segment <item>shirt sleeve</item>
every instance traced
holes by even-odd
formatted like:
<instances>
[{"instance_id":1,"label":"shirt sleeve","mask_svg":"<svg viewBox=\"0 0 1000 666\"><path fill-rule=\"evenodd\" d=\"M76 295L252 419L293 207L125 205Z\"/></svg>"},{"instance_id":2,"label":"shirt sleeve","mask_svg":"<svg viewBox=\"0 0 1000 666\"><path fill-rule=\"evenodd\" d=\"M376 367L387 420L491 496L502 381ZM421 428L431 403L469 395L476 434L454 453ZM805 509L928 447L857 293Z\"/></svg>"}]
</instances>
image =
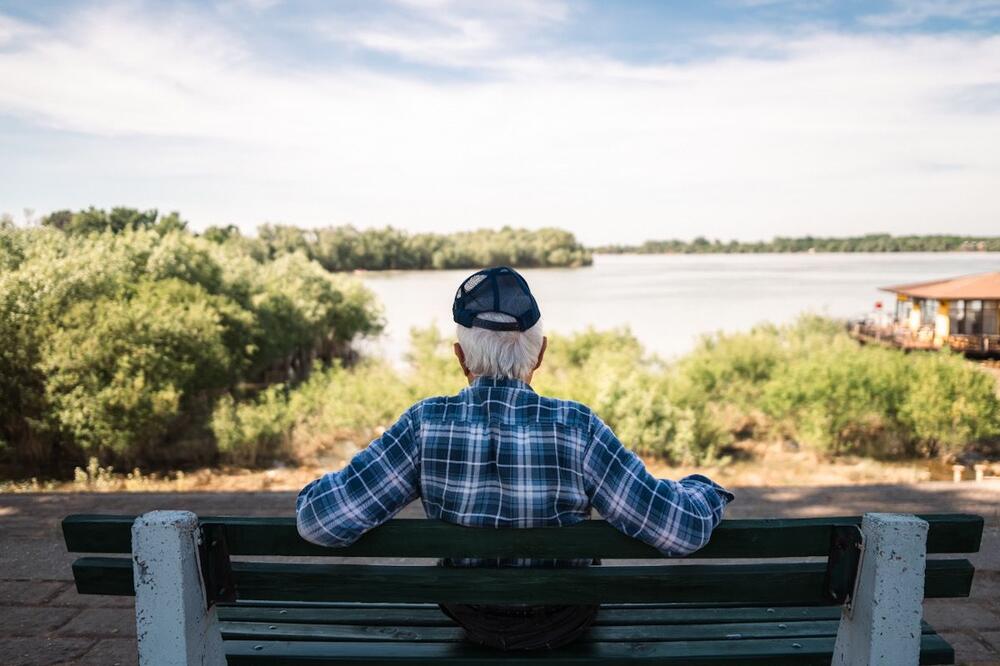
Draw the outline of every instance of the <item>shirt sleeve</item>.
<instances>
[{"instance_id":1,"label":"shirt sleeve","mask_svg":"<svg viewBox=\"0 0 1000 666\"><path fill-rule=\"evenodd\" d=\"M344 469L325 475L307 485L299 494L296 502L297 530L305 540L324 546L339 547L350 545L367 531L387 521L419 495L418 449L414 432L412 407L393 425L354 457Z\"/></svg>"},{"instance_id":2,"label":"shirt sleeve","mask_svg":"<svg viewBox=\"0 0 1000 666\"><path fill-rule=\"evenodd\" d=\"M615 528L656 548L665 555L677 557L690 554L707 544L712 531L720 523L726 506L735 496L703 475L690 475L679 481L655 478L646 469L643 463L635 454L624 447L611 430L598 416L592 415L591 437L583 463L586 491L594 508Z\"/></svg>"}]
</instances>

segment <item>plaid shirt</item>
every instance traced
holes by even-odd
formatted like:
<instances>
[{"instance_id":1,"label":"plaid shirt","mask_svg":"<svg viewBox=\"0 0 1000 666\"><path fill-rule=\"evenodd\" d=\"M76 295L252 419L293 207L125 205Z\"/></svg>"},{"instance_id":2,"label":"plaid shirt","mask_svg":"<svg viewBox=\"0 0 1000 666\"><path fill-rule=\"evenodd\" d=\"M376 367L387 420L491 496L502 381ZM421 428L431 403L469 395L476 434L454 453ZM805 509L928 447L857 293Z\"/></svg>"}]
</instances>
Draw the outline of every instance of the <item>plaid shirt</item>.
<instances>
[{"instance_id":1,"label":"plaid shirt","mask_svg":"<svg viewBox=\"0 0 1000 666\"><path fill-rule=\"evenodd\" d=\"M465 526L505 528L568 526L589 518L593 507L615 528L658 549L667 556L686 556L705 545L733 495L702 475L691 475L678 482L652 477L636 455L624 447L605 423L584 404L539 396L526 383L513 379L478 378L456 396L428 398L414 405L342 470L322 476L305 487L297 498L297 531L310 542L333 547L349 545L367 531L385 522L419 496L428 517ZM504 565L533 564L527 561L503 561Z\"/></svg>"}]
</instances>

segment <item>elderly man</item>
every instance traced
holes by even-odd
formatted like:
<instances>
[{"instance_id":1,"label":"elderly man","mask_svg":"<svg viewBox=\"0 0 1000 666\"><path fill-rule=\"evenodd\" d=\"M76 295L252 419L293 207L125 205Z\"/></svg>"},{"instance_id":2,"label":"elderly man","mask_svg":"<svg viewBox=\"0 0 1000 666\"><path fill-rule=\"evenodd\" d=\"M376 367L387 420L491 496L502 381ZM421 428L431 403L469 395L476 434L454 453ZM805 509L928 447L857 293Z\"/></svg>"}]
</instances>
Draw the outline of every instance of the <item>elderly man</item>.
<instances>
[{"instance_id":1,"label":"elderly man","mask_svg":"<svg viewBox=\"0 0 1000 666\"><path fill-rule=\"evenodd\" d=\"M581 403L540 396L529 385L542 361L548 340L543 334L539 308L524 278L511 268L499 267L477 272L461 283L452 306L458 340L453 349L470 386L457 395L428 398L412 406L392 426L340 471L328 474L304 487L297 500L297 528L304 539L324 546L347 546L419 497L428 517L466 526L504 528L567 526L589 518L593 508L617 529L671 556L683 556L704 547L733 495L700 474L675 481L654 478L594 412ZM598 611L594 606L479 606L448 604L441 608L465 628L469 640L503 649L551 648L568 643L584 632ZM445 566L576 566L590 562L504 560L444 562Z\"/></svg>"}]
</instances>

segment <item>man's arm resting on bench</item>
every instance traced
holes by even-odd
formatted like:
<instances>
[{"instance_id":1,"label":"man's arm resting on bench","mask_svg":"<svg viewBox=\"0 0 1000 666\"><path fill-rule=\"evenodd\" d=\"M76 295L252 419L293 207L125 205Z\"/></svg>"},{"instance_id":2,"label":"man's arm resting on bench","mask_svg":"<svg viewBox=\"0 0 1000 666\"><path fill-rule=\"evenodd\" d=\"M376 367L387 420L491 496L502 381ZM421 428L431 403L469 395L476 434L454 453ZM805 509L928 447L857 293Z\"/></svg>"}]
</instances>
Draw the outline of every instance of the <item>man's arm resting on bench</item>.
<instances>
[{"instance_id":1,"label":"man's arm resting on bench","mask_svg":"<svg viewBox=\"0 0 1000 666\"><path fill-rule=\"evenodd\" d=\"M691 475L678 482L653 477L635 454L624 447L611 430L598 416L592 414L590 444L584 458L583 468L587 493L594 507L616 529L656 548L666 555L678 557L693 553L707 544L712 531L720 523L726 506L735 496L703 475Z\"/></svg>"},{"instance_id":2,"label":"man's arm resting on bench","mask_svg":"<svg viewBox=\"0 0 1000 666\"><path fill-rule=\"evenodd\" d=\"M308 485L300 492L296 503L297 527L300 535L306 540L319 545L335 547L344 547L356 541L362 534L387 521L418 496L418 453L413 436L411 413L409 409L400 419L362 451L342 470L326 474Z\"/></svg>"}]
</instances>

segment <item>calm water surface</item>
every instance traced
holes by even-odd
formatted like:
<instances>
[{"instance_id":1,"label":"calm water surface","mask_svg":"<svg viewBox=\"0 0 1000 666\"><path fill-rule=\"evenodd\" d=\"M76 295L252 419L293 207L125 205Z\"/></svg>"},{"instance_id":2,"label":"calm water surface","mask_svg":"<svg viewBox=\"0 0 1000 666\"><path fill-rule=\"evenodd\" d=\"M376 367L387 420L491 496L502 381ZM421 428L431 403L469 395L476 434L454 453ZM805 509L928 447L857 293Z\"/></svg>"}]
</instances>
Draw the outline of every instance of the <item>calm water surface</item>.
<instances>
[{"instance_id":1,"label":"calm water surface","mask_svg":"<svg viewBox=\"0 0 1000 666\"><path fill-rule=\"evenodd\" d=\"M592 326L603 329L628 325L649 350L668 358L691 350L699 335L716 331L741 331L761 322L787 323L804 311L839 317L852 317L871 311L876 300L883 300L891 307L893 296L876 290L881 286L1000 270L1000 253L904 253L896 254L597 255L592 267L573 269L527 269L522 272L534 290L548 331L573 332ZM386 334L368 349L400 363L408 344L408 329L434 322L447 334L452 336L451 303L458 285L472 270L451 271L406 271L363 274L363 281L383 302L387 324Z\"/></svg>"}]
</instances>

